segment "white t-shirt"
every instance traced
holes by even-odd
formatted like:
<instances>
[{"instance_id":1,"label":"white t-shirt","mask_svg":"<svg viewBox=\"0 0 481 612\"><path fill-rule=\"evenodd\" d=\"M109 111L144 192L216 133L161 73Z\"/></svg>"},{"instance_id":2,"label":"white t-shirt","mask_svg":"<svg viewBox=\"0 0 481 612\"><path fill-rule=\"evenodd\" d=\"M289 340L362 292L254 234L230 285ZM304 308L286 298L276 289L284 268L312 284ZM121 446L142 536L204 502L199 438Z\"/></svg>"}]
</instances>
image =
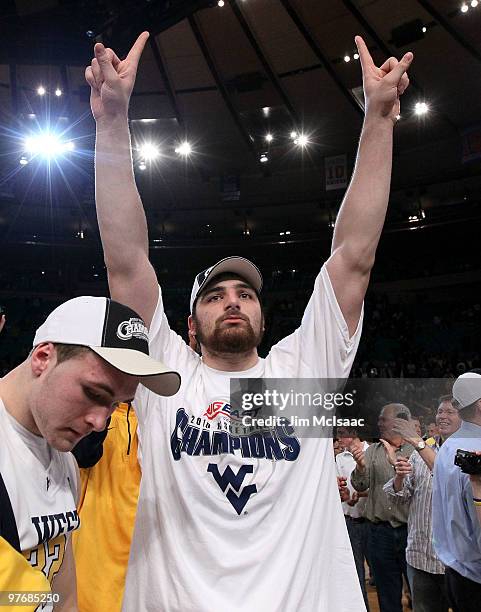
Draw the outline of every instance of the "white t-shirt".
<instances>
[{"instance_id":1,"label":"white t-shirt","mask_svg":"<svg viewBox=\"0 0 481 612\"><path fill-rule=\"evenodd\" d=\"M351 452L345 450L336 456L336 465L337 475L347 479L347 486L351 496L355 490L351 482L351 475L356 467L356 462ZM349 506L348 502L343 502L342 505L344 514L353 518L360 518L364 516L364 511L368 497L360 497L358 501L354 506ZM369 445L365 440L363 443L363 451L365 452Z\"/></svg>"},{"instance_id":2,"label":"white t-shirt","mask_svg":"<svg viewBox=\"0 0 481 612\"><path fill-rule=\"evenodd\" d=\"M48 447L45 441L27 430L10 416L0 398L0 471L15 519L21 552L32 566L42 571L51 583L61 567L68 539L72 531L80 526L76 508L77 476L75 459L71 453L63 453ZM4 512L6 500L2 500L0 512ZM51 610L52 606L48 604L38 610Z\"/></svg>"},{"instance_id":3,"label":"white t-shirt","mask_svg":"<svg viewBox=\"0 0 481 612\"><path fill-rule=\"evenodd\" d=\"M264 446L257 440L232 440L227 433L230 377L307 378L347 378L359 342L361 323L352 339L334 295L327 270L323 267L315 282L315 287L299 328L272 348L268 356L246 372L225 372L211 369L169 328L160 295L150 331L150 353L181 373L181 390L172 398L162 398L141 387L135 401L138 417L143 471L137 515L129 562L123 611L190 612L359 612L365 609L339 498L331 439L299 439L285 432Z\"/></svg>"}]
</instances>

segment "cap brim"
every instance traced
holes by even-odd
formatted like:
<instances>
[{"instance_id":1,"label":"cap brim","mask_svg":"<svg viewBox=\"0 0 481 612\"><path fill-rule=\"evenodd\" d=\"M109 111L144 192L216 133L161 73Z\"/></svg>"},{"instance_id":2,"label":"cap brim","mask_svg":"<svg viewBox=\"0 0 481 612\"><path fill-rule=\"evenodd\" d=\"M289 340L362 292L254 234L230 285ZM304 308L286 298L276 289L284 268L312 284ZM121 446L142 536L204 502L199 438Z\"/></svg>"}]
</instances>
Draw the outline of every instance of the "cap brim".
<instances>
[{"instance_id":1,"label":"cap brim","mask_svg":"<svg viewBox=\"0 0 481 612\"><path fill-rule=\"evenodd\" d=\"M172 396L179 390L181 379L180 375L176 372L168 368L162 363L139 351L128 349L89 346L89 348L115 368L126 374L140 378L140 382L148 389L157 394L164 396Z\"/></svg>"},{"instance_id":2,"label":"cap brim","mask_svg":"<svg viewBox=\"0 0 481 612\"><path fill-rule=\"evenodd\" d=\"M231 256L223 259L213 266L209 273L199 287L196 295L191 305L191 312L195 302L208 283L216 276L226 272L236 274L244 278L259 294L263 284L262 276L259 269L250 261L245 258L238 256Z\"/></svg>"}]
</instances>

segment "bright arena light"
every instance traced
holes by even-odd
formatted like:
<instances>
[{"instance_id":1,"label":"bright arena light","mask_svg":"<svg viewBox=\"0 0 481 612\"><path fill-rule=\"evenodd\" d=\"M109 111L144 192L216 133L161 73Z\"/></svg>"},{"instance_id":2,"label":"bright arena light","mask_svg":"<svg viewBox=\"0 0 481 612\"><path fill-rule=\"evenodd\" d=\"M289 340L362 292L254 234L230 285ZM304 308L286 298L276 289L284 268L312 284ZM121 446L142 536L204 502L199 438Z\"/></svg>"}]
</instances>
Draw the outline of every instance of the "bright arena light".
<instances>
[{"instance_id":1,"label":"bright arena light","mask_svg":"<svg viewBox=\"0 0 481 612\"><path fill-rule=\"evenodd\" d=\"M40 155L46 158L51 158L69 151L74 150L75 146L72 141L62 141L57 135L49 133L42 133L37 135L28 137L25 141L25 151L32 155Z\"/></svg>"},{"instance_id":2,"label":"bright arena light","mask_svg":"<svg viewBox=\"0 0 481 612\"><path fill-rule=\"evenodd\" d=\"M350 62L351 59L349 55L345 55L344 58L344 60L346 63Z\"/></svg>"},{"instance_id":3,"label":"bright arena light","mask_svg":"<svg viewBox=\"0 0 481 612\"><path fill-rule=\"evenodd\" d=\"M151 143L145 143L140 147L139 152L141 156L144 160L149 161L154 160L160 156L160 150L155 144Z\"/></svg>"},{"instance_id":4,"label":"bright arena light","mask_svg":"<svg viewBox=\"0 0 481 612\"><path fill-rule=\"evenodd\" d=\"M60 88L56 88L55 92L55 96L60 97L62 94L62 90Z\"/></svg>"},{"instance_id":5,"label":"bright arena light","mask_svg":"<svg viewBox=\"0 0 481 612\"><path fill-rule=\"evenodd\" d=\"M476 8L478 5L478 0L472 0L470 4L472 8Z\"/></svg>"},{"instance_id":6,"label":"bright arena light","mask_svg":"<svg viewBox=\"0 0 481 612\"><path fill-rule=\"evenodd\" d=\"M359 59L359 55L358 53L354 53L353 58L354 60L358 60Z\"/></svg>"},{"instance_id":7,"label":"bright arena light","mask_svg":"<svg viewBox=\"0 0 481 612\"><path fill-rule=\"evenodd\" d=\"M176 153L182 156L188 156L192 153L192 148L189 142L185 141L175 148L175 153Z\"/></svg>"},{"instance_id":8,"label":"bright arena light","mask_svg":"<svg viewBox=\"0 0 481 612\"><path fill-rule=\"evenodd\" d=\"M273 135L269 133L267 135L266 133L265 140L268 142L272 142L273 138Z\"/></svg>"},{"instance_id":9,"label":"bright arena light","mask_svg":"<svg viewBox=\"0 0 481 612\"><path fill-rule=\"evenodd\" d=\"M294 140L295 139L299 136L298 135L296 131L291 131L290 136L290 138Z\"/></svg>"},{"instance_id":10,"label":"bright arena light","mask_svg":"<svg viewBox=\"0 0 481 612\"><path fill-rule=\"evenodd\" d=\"M46 90L43 86L39 86L37 89L37 94L41 96L45 95L46 91Z\"/></svg>"},{"instance_id":11,"label":"bright arena light","mask_svg":"<svg viewBox=\"0 0 481 612\"><path fill-rule=\"evenodd\" d=\"M426 114L429 110L429 109L428 105L424 102L417 102L415 106L415 113L418 115L422 115Z\"/></svg>"},{"instance_id":12,"label":"bright arena light","mask_svg":"<svg viewBox=\"0 0 481 612\"><path fill-rule=\"evenodd\" d=\"M219 7L223 7L225 3L224 0L218 0L218 3L217 3Z\"/></svg>"},{"instance_id":13,"label":"bright arena light","mask_svg":"<svg viewBox=\"0 0 481 612\"><path fill-rule=\"evenodd\" d=\"M24 156L22 156L19 161L20 165L27 165L29 163L27 158Z\"/></svg>"},{"instance_id":14,"label":"bright arena light","mask_svg":"<svg viewBox=\"0 0 481 612\"><path fill-rule=\"evenodd\" d=\"M260 161L261 163L265 163L268 162L268 158L266 154L262 154L260 157Z\"/></svg>"},{"instance_id":15,"label":"bright arena light","mask_svg":"<svg viewBox=\"0 0 481 612\"><path fill-rule=\"evenodd\" d=\"M293 143L299 146L304 147L308 144L308 138L306 135L302 134L300 134L296 139Z\"/></svg>"},{"instance_id":16,"label":"bright arena light","mask_svg":"<svg viewBox=\"0 0 481 612\"><path fill-rule=\"evenodd\" d=\"M467 12L469 8L467 4L464 3L462 4L460 9L462 13L466 13Z\"/></svg>"}]
</instances>

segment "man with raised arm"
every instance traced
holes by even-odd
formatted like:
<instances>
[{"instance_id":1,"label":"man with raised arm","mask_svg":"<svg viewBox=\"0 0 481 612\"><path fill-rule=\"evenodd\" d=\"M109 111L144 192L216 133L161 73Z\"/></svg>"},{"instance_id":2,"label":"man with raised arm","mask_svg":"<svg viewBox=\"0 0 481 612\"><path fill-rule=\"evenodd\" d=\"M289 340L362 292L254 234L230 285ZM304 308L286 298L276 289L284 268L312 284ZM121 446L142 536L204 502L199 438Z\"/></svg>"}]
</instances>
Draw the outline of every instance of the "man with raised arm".
<instances>
[{"instance_id":1,"label":"man with raised arm","mask_svg":"<svg viewBox=\"0 0 481 612\"><path fill-rule=\"evenodd\" d=\"M407 71L413 56L408 52L399 63L394 57L376 67L362 38L356 38L362 64L366 113L355 170L337 220L330 259L322 266L299 328L272 348L265 360L256 353L265 326L259 295L263 281L256 265L241 257L227 257L195 277L190 303L189 334L202 353L201 357L170 329L154 269L149 261L147 225L133 175L128 120L128 105L147 33L142 33L123 62L101 44L95 45L95 57L85 73L91 88L91 106L97 125L96 162L97 211L112 297L140 312L149 326L151 353L164 359L183 376L180 392L173 398L160 401L147 391L136 396L142 454L142 482L123 607L125 611L210 612L360 611L365 609L339 500L330 439L300 439L291 427L276 427L268 433L237 436L230 431L229 378L345 378L349 374L361 333L362 306L387 208L391 173L393 129L399 110L399 97L408 85Z\"/></svg>"}]
</instances>

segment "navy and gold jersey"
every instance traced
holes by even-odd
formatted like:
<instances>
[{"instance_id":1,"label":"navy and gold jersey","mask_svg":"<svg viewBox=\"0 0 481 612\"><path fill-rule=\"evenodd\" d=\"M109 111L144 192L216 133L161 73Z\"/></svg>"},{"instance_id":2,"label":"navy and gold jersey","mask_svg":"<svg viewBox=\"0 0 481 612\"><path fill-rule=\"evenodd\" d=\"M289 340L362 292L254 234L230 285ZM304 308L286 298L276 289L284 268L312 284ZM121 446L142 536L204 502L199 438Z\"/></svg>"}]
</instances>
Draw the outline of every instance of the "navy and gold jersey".
<instances>
[{"instance_id":1,"label":"navy and gold jersey","mask_svg":"<svg viewBox=\"0 0 481 612\"><path fill-rule=\"evenodd\" d=\"M70 453L62 453L51 448L51 457L49 465L45 467L26 444L14 427L2 401L0 399L0 434L2 442L0 446L0 491L3 519L10 514L14 518L6 529L3 524L1 535L15 548L20 552L33 568L40 570L51 584L62 564L66 546L71 532L79 527L79 520L76 508L77 474L75 460Z\"/></svg>"}]
</instances>

